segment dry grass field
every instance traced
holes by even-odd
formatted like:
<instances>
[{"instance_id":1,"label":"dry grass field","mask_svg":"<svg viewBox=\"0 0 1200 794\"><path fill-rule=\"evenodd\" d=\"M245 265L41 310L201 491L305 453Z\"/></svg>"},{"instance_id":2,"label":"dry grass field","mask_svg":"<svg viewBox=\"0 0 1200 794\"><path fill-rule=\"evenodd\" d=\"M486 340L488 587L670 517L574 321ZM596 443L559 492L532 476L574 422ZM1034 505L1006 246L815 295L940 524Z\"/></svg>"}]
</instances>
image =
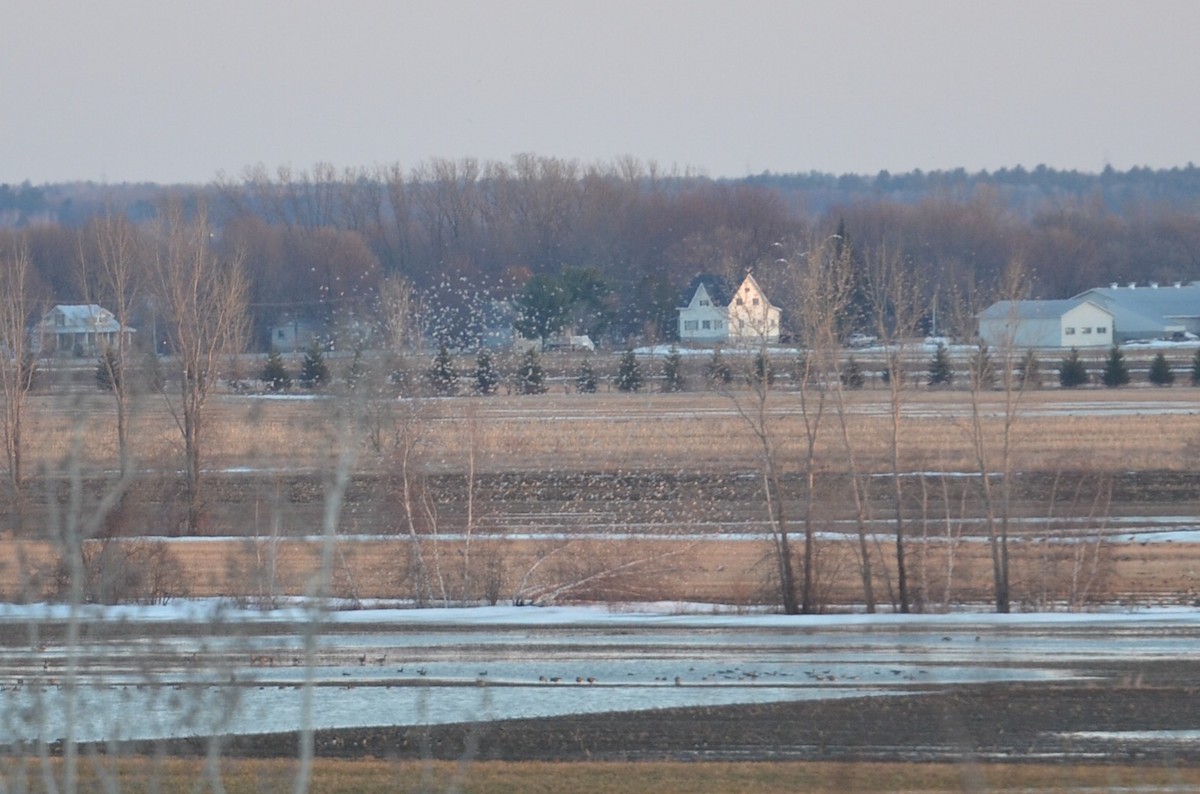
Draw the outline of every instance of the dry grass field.
<instances>
[{"instance_id":1,"label":"dry grass field","mask_svg":"<svg viewBox=\"0 0 1200 794\"><path fill-rule=\"evenodd\" d=\"M719 505L724 526L752 519L765 530L763 504L754 491L763 455L746 417L758 407L752 391L726 393L554 394L520 397L356 401L342 394L306 399L218 395L208 409L204 456L213 484L210 533L246 538L174 543L176 594L272 597L303 592L320 560L315 544L289 538L321 530L323 480L338 454L350 449L361 478L397 477L458 477L455 496L429 489L420 541L450 589L428 594L433 602L460 591L454 581L492 579L488 599L551 591L564 582L578 582L557 595L564 600L690 600L753 604L771 600L770 544L764 541L697 539L695 532ZM1013 471L1053 478L1067 471L1079 482L1123 472L1146 472L1149 479L1191 473L1200 443L1200 392L1191 388L1033 391L1023 394L1013 435ZM1200 561L1191 544L1091 547L1029 544L1014 548L1014 590L1028 608L1122 598L1179 603L1195 601ZM76 469L97 484L112 476L116 456L112 400L90 391L37 396L30 405L27 458L45 482ZM347 500L341 532L383 532L379 541L352 539L337 543L334 590L349 598L411 599L412 542L396 543L403 530L395 484ZM904 396L900 463L903 471L963 473L978 470L970 439L972 409L968 392L911 388ZM180 454L174 419L161 399L146 399L134 407L132 454L147 484L139 506L126 506L120 536L166 530ZM547 496L542 482L534 495L470 489L466 477L549 478L593 474L707 476L704 492L725 481L746 483L727 505L717 496L690 510L688 494L642 491L619 498L606 492ZM985 543L925 544L909 567L923 608L987 600L990 566ZM859 472L888 472L890 412L885 390L848 391L846 413ZM1135 495L1121 502L1097 493L1075 493L1072 504L1052 508L1102 524L1106 514L1193 514L1200 506L1200 494L1190 480L1172 492L1169 503ZM2 539L0 589L10 596L42 587L56 552L34 532ZM803 418L798 396L781 388L767 398L770 432L781 471L794 474L803 465ZM854 605L860 588L853 543L822 541L819 554L821 602ZM814 459L819 474L836 478L849 468L833 399L825 403ZM980 509L945 494L938 506L923 505L909 533L937 535ZM986 393L979 408L990 459L998 460L1004 395ZM845 521L852 513L846 491L825 489L817 518ZM895 558L890 544L876 543L878 590L886 595ZM530 536L549 517L588 537ZM460 534L491 519L504 526L465 543ZM1086 581L1068 593L1062 583L1083 571ZM879 533L888 532L886 503L878 508ZM646 526L662 539L626 536ZM1032 502L1019 509L1041 516L1046 506ZM54 512L43 506L33 514L50 523ZM438 528L453 535L431 541Z\"/></svg>"},{"instance_id":2,"label":"dry grass field","mask_svg":"<svg viewBox=\"0 0 1200 794\"><path fill-rule=\"evenodd\" d=\"M320 760L313 766L311 790L328 794L367 794L374 792L458 791L471 794L588 792L592 794L616 794L651 791L663 794L750 791L760 794L782 794L801 791L817 794L875 794L882 791L921 794L966 791L1020 791L1047 794L1086 791L1185 791L1200 787L1200 769L1079 765L964 765L892 763L706 763L660 762L628 763L475 762L467 766L451 762L394 762L383 760ZM106 784L123 792L194 792L205 774L202 759L135 759L84 765L80 784L90 790L103 790ZM267 759L222 761L221 767L222 790L232 793L293 791L294 762ZM26 791L43 793L42 781L34 774Z\"/></svg>"},{"instance_id":3,"label":"dry grass field","mask_svg":"<svg viewBox=\"0 0 1200 794\"><path fill-rule=\"evenodd\" d=\"M429 451L425 463L453 470L466 468L472 455L480 470L575 471L686 469L738 470L757 467L761 454L741 412L757 408L752 392L737 389L728 393L565 394L361 403L344 396L297 399L218 395L206 414L205 458L210 468L254 467L292 469L328 466L332 455L348 443L358 451L360 468L380 466L380 452L370 444L373 434L386 443L400 423L406 423L415 440ZM1200 446L1200 391L1191 388L1029 391L1022 396L1014 430L1016 469L1049 468L1190 470ZM111 467L116 459L115 417L111 400L98 393L39 395L31 401L27 431L29 464L58 467L78 450L87 466ZM901 441L904 469L971 470L976 465L970 443L970 398L965 391L936 391L914 388L906 392ZM846 392L852 443L863 471L886 469L890 420L885 390ZM163 400L147 398L133 407L132 456L145 467L177 467L179 434ZM780 389L768 398L769 414L785 465L798 454L802 430L797 395ZM837 471L846 465L832 398L826 402L816 457L824 468ZM992 453L998 452L1004 396L994 391L983 395L981 413Z\"/></svg>"}]
</instances>

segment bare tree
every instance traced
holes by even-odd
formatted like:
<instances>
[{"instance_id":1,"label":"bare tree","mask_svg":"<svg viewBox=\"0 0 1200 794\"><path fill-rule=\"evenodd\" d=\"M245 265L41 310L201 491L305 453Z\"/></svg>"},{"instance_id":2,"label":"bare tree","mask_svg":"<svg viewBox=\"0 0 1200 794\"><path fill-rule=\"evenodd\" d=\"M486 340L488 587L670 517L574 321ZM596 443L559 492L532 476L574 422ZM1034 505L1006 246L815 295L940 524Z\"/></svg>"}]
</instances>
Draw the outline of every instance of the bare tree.
<instances>
[{"instance_id":1,"label":"bare tree","mask_svg":"<svg viewBox=\"0 0 1200 794\"><path fill-rule=\"evenodd\" d=\"M386 346L394 355L401 355L410 351L418 340L419 302L411 282L403 276L394 274L384 279L379 289L379 318Z\"/></svg>"},{"instance_id":2,"label":"bare tree","mask_svg":"<svg viewBox=\"0 0 1200 794\"><path fill-rule=\"evenodd\" d=\"M109 207L104 216L89 223L80 242L80 278L86 298L108 304L119 326L115 344L102 349L101 364L107 371L107 380L116 405L118 449L120 472L124 476L129 466L128 434L130 401L132 389L131 379L127 376L132 353L128 331L134 307L141 293L144 273L142 254L137 232L123 215L114 214Z\"/></svg>"},{"instance_id":3,"label":"bare tree","mask_svg":"<svg viewBox=\"0 0 1200 794\"><path fill-rule=\"evenodd\" d=\"M190 534L198 532L201 513L202 444L204 436L204 410L214 385L218 382L221 360L243 350L247 328L247 284L239 257L223 258L214 249L212 232L203 203L192 218L187 218L177 200L164 208L160 243L153 269L153 288L167 320L167 341L180 373L178 401L166 400L183 439L185 459L186 527Z\"/></svg>"},{"instance_id":4,"label":"bare tree","mask_svg":"<svg viewBox=\"0 0 1200 794\"><path fill-rule=\"evenodd\" d=\"M801 260L794 265L796 331L804 348L796 376L796 382L804 444L801 466L805 482L802 512L804 539L802 556L801 611L807 614L818 611L816 584L818 579L815 516L817 486L815 479L818 467L817 448L829 395L840 386L838 360L839 345L838 330L850 296L849 250L833 244L835 236L811 244ZM873 604L868 581L868 602Z\"/></svg>"},{"instance_id":5,"label":"bare tree","mask_svg":"<svg viewBox=\"0 0 1200 794\"><path fill-rule=\"evenodd\" d=\"M878 338L884 343L887 358L884 372L889 390L890 425L889 454L891 472L894 521L898 610L903 613L910 612L911 596L908 585L902 468L902 443L903 407L905 399L905 367L906 349L917 331L924 303L916 275L904 265L902 258L885 245L875 250L866 252L867 272L866 286L871 317Z\"/></svg>"},{"instance_id":6,"label":"bare tree","mask_svg":"<svg viewBox=\"0 0 1200 794\"><path fill-rule=\"evenodd\" d=\"M1016 314L1017 303L1028 291L1028 273L1021 259L1013 259L1003 273L995 291L995 299L1008 302L1011 313L1003 334L993 350L981 340L974 351L969 367L970 423L968 429L975 461L992 559L994 600L997 613L1008 613L1011 607L1009 572L1009 536L1011 513L1013 448L1026 382L1020 377L1018 364L1022 354L1013 341L1018 326ZM988 301L977 300L968 295L956 301L959 329L963 336L973 331L973 318ZM1001 395L999 439L990 438L990 415L997 413L984 397L998 386ZM994 451L997 440L999 449Z\"/></svg>"},{"instance_id":7,"label":"bare tree","mask_svg":"<svg viewBox=\"0 0 1200 794\"><path fill-rule=\"evenodd\" d=\"M13 520L14 530L19 530L20 494L24 480L23 437L26 401L33 386L36 364L30 333L30 328L35 318L34 276L32 261L24 239L13 240L13 247L0 258L0 389L4 402L3 423L0 427L10 488L14 507Z\"/></svg>"},{"instance_id":8,"label":"bare tree","mask_svg":"<svg viewBox=\"0 0 1200 794\"><path fill-rule=\"evenodd\" d=\"M757 353L745 371L745 380L749 386L749 397L730 390L725 393L731 398L738 413L746 423L757 443L761 467L762 491L771 531L772 547L780 604L785 614L799 614L802 608L796 590L796 576L789 519L785 512L779 445L786 439L775 425L778 417L773 414L772 385L773 378L765 327L754 327L758 332Z\"/></svg>"}]
</instances>

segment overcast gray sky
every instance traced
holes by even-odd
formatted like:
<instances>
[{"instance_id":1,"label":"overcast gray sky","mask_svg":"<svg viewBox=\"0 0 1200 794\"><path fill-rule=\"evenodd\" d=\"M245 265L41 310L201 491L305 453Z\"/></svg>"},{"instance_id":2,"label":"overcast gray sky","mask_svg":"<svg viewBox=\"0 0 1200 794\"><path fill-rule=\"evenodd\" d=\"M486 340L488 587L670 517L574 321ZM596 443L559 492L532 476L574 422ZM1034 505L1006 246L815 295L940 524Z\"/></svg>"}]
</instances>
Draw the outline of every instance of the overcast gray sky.
<instances>
[{"instance_id":1,"label":"overcast gray sky","mask_svg":"<svg viewBox=\"0 0 1200 794\"><path fill-rule=\"evenodd\" d=\"M507 160L519 151L592 161L627 155L717 176L816 170L839 173L1049 165L1084 170L1187 165L1199 141L1200 2L866 0L713 2L709 0L512 0L445 2L205 0L201 2L0 0L0 182L107 181L202 182L258 164L306 168L323 161L342 167L399 162L407 167L436 156Z\"/></svg>"}]
</instances>

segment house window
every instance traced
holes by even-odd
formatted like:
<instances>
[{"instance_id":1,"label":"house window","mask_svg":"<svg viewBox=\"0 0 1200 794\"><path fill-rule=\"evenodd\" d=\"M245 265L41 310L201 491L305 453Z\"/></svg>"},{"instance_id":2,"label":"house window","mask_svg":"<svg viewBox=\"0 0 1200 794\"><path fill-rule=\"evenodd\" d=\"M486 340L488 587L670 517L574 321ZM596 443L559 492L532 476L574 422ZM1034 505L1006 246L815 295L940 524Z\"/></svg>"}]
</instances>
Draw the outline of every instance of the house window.
<instances>
[{"instance_id":1,"label":"house window","mask_svg":"<svg viewBox=\"0 0 1200 794\"><path fill-rule=\"evenodd\" d=\"M697 330L698 326L698 321L694 320L684 320L684 331L693 331Z\"/></svg>"},{"instance_id":2,"label":"house window","mask_svg":"<svg viewBox=\"0 0 1200 794\"><path fill-rule=\"evenodd\" d=\"M723 321L719 320L713 320L713 327L715 330L719 330L723 328Z\"/></svg>"},{"instance_id":3,"label":"house window","mask_svg":"<svg viewBox=\"0 0 1200 794\"><path fill-rule=\"evenodd\" d=\"M702 328L706 330L711 330L711 320L703 320L702 323Z\"/></svg>"},{"instance_id":4,"label":"house window","mask_svg":"<svg viewBox=\"0 0 1200 794\"><path fill-rule=\"evenodd\" d=\"M744 304L744 299L740 297L739 296L736 300L737 305L739 306L743 306Z\"/></svg>"},{"instance_id":5,"label":"house window","mask_svg":"<svg viewBox=\"0 0 1200 794\"><path fill-rule=\"evenodd\" d=\"M1067 327L1064 331L1064 335L1074 335L1076 331L1074 327Z\"/></svg>"},{"instance_id":6,"label":"house window","mask_svg":"<svg viewBox=\"0 0 1200 794\"><path fill-rule=\"evenodd\" d=\"M277 339L282 340L284 339L286 334L285 330L281 328L277 330Z\"/></svg>"},{"instance_id":7,"label":"house window","mask_svg":"<svg viewBox=\"0 0 1200 794\"><path fill-rule=\"evenodd\" d=\"M1092 328L1090 327L1084 327L1081 329L1081 333L1085 335L1093 333L1092 332Z\"/></svg>"},{"instance_id":8,"label":"house window","mask_svg":"<svg viewBox=\"0 0 1200 794\"><path fill-rule=\"evenodd\" d=\"M756 297L752 299L752 304L755 306L759 306L760 302L759 298Z\"/></svg>"},{"instance_id":9,"label":"house window","mask_svg":"<svg viewBox=\"0 0 1200 794\"><path fill-rule=\"evenodd\" d=\"M1096 333L1099 334L1106 334L1108 329L1106 328L1108 327L1097 327L1096 329Z\"/></svg>"},{"instance_id":10,"label":"house window","mask_svg":"<svg viewBox=\"0 0 1200 794\"><path fill-rule=\"evenodd\" d=\"M708 300L704 299L700 299L699 302L699 306L704 307L710 306L712 303Z\"/></svg>"}]
</instances>

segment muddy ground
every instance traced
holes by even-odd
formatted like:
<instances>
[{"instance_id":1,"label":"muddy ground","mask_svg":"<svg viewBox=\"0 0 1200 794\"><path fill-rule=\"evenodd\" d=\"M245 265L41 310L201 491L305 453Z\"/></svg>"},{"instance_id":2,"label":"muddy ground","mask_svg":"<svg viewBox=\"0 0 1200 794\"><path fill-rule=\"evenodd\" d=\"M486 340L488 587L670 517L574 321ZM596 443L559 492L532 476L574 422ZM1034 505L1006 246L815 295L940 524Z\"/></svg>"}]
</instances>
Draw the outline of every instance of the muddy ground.
<instances>
[{"instance_id":1,"label":"muddy ground","mask_svg":"<svg viewBox=\"0 0 1200 794\"><path fill-rule=\"evenodd\" d=\"M584 531L670 531L713 532L764 531L767 520L761 475L755 472L676 471L479 473L470 484L464 474L434 474L408 482L408 496L414 503L427 496L437 507L435 516L418 509L411 513L417 532L461 532L471 514L475 531L495 532ZM1200 514L1200 471L1155 470L1108 473L1089 471L1020 472L1013 476L1012 515L1066 519L1091 517L1093 526L1103 523L1102 516ZM202 535L258 537L276 530L283 536L318 534L323 521L325 482L320 474L211 473L205 480ZM136 480L103 529L114 535L183 535L182 480L171 474ZM398 477L381 473L355 475L346 494L339 530L344 534L393 534L409 532L403 504L405 485ZM978 518L984 514L978 478L931 473L904 477L904 510L908 520ZM850 478L842 473L821 473L814 483L816 517L823 522L852 522L856 516ZM48 517L49 506L65 493L66 481L56 485L44 481L26 497L25 515L33 524ZM890 478L869 477L867 499L876 522L887 522L894 511ZM780 477L786 515L802 516L807 485L799 475ZM108 483L96 479L89 488L99 495Z\"/></svg>"},{"instance_id":2,"label":"muddy ground","mask_svg":"<svg viewBox=\"0 0 1200 794\"><path fill-rule=\"evenodd\" d=\"M994 684L917 690L913 694L728 707L679 709L421 727L392 727L319 731L314 739L317 756L336 758L521 760L759 760L1050 761L1185 764L1200 763L1200 742L1159 737L1092 738L1070 735L1079 732L1198 730L1200 726L1200 676L1195 665L1172 662L1127 669L1117 662L1093 671L1097 679L1081 682ZM225 757L288 757L296 754L296 734L229 737L222 746ZM198 756L206 751L205 742L180 740L158 745L142 744L121 749Z\"/></svg>"}]
</instances>

